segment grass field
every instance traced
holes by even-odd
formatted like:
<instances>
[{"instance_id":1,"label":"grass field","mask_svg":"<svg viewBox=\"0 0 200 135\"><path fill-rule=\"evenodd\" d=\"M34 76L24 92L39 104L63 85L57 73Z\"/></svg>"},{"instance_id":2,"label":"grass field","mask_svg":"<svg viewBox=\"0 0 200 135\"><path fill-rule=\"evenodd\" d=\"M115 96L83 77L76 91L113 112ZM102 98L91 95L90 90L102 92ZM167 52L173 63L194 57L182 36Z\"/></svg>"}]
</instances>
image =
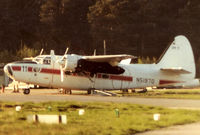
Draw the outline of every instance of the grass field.
<instances>
[{"instance_id":1,"label":"grass field","mask_svg":"<svg viewBox=\"0 0 200 135\"><path fill-rule=\"evenodd\" d=\"M140 105L112 103L90 103L68 102L58 102L36 103L20 103L0 102L0 134L3 135L67 135L65 134L74 135L94 135L98 134L103 135L132 135L136 133L142 132L179 124L184 124L193 122L200 121L200 111L178 110L171 109L167 109L159 107L146 106ZM26 117L30 114L66 114L68 119L67 125L61 124L56 125L56 124L51 125L36 123L31 123L27 122ZM153 121L153 113L160 113L161 117L160 121ZM16 112L14 108L18 105L22 105L22 112ZM85 109L85 115L81 116L78 115L78 109ZM114 109L119 109L120 113L118 118ZM47 109L51 106L51 110Z\"/></svg>"},{"instance_id":2,"label":"grass field","mask_svg":"<svg viewBox=\"0 0 200 135\"><path fill-rule=\"evenodd\" d=\"M195 99L200 100L200 89L151 89L153 90L148 90L148 92L144 93L140 93L136 91L135 93L131 93L131 92L122 94L123 93L119 91L115 92L120 96L130 96L139 97L156 98L165 98L182 99Z\"/></svg>"}]
</instances>

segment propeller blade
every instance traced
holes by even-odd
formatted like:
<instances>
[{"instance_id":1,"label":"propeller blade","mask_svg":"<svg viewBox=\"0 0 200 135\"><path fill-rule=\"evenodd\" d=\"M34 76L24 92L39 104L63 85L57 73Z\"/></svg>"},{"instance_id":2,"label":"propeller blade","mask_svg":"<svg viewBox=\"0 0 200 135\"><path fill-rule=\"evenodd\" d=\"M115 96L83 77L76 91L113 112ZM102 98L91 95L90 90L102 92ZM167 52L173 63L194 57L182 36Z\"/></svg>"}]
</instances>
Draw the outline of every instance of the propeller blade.
<instances>
[{"instance_id":1,"label":"propeller blade","mask_svg":"<svg viewBox=\"0 0 200 135\"><path fill-rule=\"evenodd\" d=\"M62 58L61 57L61 62L65 57L65 56L68 52L69 48L66 48L66 50Z\"/></svg>"},{"instance_id":2,"label":"propeller blade","mask_svg":"<svg viewBox=\"0 0 200 135\"><path fill-rule=\"evenodd\" d=\"M69 49L70 48L66 48L66 50L63 56L58 60L57 61L60 65L63 64L62 62L65 57L65 56L67 53Z\"/></svg>"},{"instance_id":3,"label":"propeller blade","mask_svg":"<svg viewBox=\"0 0 200 135\"><path fill-rule=\"evenodd\" d=\"M56 62L56 58L54 50L52 50L50 51L51 59L53 62Z\"/></svg>"},{"instance_id":4,"label":"propeller blade","mask_svg":"<svg viewBox=\"0 0 200 135\"><path fill-rule=\"evenodd\" d=\"M63 71L61 66L60 65L60 70L61 78L61 82L65 81L64 80L64 71Z\"/></svg>"},{"instance_id":5,"label":"propeller blade","mask_svg":"<svg viewBox=\"0 0 200 135\"><path fill-rule=\"evenodd\" d=\"M94 53L93 56L96 56L96 49L94 49Z\"/></svg>"},{"instance_id":6,"label":"propeller blade","mask_svg":"<svg viewBox=\"0 0 200 135\"><path fill-rule=\"evenodd\" d=\"M68 53L69 48L67 47L65 52L64 55Z\"/></svg>"},{"instance_id":7,"label":"propeller blade","mask_svg":"<svg viewBox=\"0 0 200 135\"><path fill-rule=\"evenodd\" d=\"M42 48L39 55L42 55L43 51L43 48Z\"/></svg>"},{"instance_id":8,"label":"propeller blade","mask_svg":"<svg viewBox=\"0 0 200 135\"><path fill-rule=\"evenodd\" d=\"M63 69L66 61L63 59L66 59L65 56L68 52L69 48L66 48L66 50L63 56L61 57L63 58L58 59L57 62L60 66L61 82L63 82L64 78L64 70Z\"/></svg>"}]
</instances>

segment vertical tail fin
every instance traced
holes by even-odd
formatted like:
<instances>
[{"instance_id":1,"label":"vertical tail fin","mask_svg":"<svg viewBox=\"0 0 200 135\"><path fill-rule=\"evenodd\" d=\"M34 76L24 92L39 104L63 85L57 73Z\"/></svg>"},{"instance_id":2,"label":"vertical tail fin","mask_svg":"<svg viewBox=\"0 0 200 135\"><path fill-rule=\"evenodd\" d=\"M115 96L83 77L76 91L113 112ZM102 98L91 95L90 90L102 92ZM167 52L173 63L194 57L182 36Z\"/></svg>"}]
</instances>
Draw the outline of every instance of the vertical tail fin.
<instances>
[{"instance_id":1,"label":"vertical tail fin","mask_svg":"<svg viewBox=\"0 0 200 135\"><path fill-rule=\"evenodd\" d=\"M194 57L193 53L192 48L188 39L184 36L176 36L175 39L164 54L160 60L158 64L160 68L164 70L167 69L169 72L169 68L172 71L176 71L181 70L189 73L189 77L194 78L196 74L196 69L195 64ZM179 73L181 73L180 71Z\"/></svg>"}]
</instances>

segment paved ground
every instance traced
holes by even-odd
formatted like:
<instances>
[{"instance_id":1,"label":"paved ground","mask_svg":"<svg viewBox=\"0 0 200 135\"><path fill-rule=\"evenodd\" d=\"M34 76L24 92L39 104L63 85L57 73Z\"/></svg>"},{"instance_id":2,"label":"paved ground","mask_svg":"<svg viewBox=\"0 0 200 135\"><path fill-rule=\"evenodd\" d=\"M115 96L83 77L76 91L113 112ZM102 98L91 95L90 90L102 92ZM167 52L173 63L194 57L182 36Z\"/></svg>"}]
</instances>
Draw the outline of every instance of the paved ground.
<instances>
[{"instance_id":1,"label":"paved ground","mask_svg":"<svg viewBox=\"0 0 200 135\"><path fill-rule=\"evenodd\" d=\"M145 133L135 134L138 135L200 135L200 123L192 123L194 124L183 125L175 126L171 127L158 130L146 132Z\"/></svg>"},{"instance_id":2,"label":"paved ground","mask_svg":"<svg viewBox=\"0 0 200 135\"><path fill-rule=\"evenodd\" d=\"M47 89L43 89L41 90L37 89L35 90L31 90L31 94L29 95L23 95L22 91L19 93L12 93L11 90L7 90L5 93L1 93L0 96L0 101L4 101L23 102L30 102L28 101L35 102L58 101L70 101L91 102L108 102L125 103L129 103L146 105L159 106L180 109L178 108L189 109L200 109L200 100L196 100L176 99L166 99L146 98L125 97L110 97L100 96L80 94L75 93L72 95L68 95L58 94L58 90ZM166 128L159 130L142 133L136 135L200 135L200 123L193 123L193 124L177 126Z\"/></svg>"},{"instance_id":3,"label":"paved ground","mask_svg":"<svg viewBox=\"0 0 200 135\"><path fill-rule=\"evenodd\" d=\"M200 100L196 100L178 99L168 99L148 98L128 97L117 97L97 96L93 95L77 94L76 92L72 95L68 95L58 94L58 90L48 89L34 89L36 90L31 90L31 93L28 95L24 95L22 92L22 91L19 93L12 93L11 90L7 90L5 93L1 93L0 96L0 101L4 101L23 102L36 102L55 101L72 101L91 102L115 102L139 104L148 105L166 107L171 108L196 109L200 109Z\"/></svg>"}]
</instances>

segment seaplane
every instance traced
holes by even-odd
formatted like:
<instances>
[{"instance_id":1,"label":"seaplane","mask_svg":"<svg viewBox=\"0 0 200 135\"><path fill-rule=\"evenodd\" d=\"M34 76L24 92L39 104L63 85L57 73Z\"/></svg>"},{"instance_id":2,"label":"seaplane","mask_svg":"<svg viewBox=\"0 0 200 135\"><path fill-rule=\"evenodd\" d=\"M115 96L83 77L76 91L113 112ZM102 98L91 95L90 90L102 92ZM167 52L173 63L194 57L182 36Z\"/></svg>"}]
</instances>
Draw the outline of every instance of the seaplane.
<instances>
[{"instance_id":1,"label":"seaplane","mask_svg":"<svg viewBox=\"0 0 200 135\"><path fill-rule=\"evenodd\" d=\"M196 70L193 52L189 40L184 36L180 35L175 37L173 42L170 44L157 63L149 64L130 64L130 59L136 58L134 56L125 54L119 55L104 55L88 56L84 56L73 54L67 54L67 50L64 55L55 55L53 51L48 55L37 60L37 57L33 60L18 61L9 63L4 67L4 71L8 76L16 81L52 88L59 88L70 91L73 90L86 90L90 94L94 90L123 90L139 88L153 87L166 86L173 86L194 87L200 85L199 80L195 78ZM29 88L24 89L24 94L30 94L30 88Z\"/></svg>"}]
</instances>

